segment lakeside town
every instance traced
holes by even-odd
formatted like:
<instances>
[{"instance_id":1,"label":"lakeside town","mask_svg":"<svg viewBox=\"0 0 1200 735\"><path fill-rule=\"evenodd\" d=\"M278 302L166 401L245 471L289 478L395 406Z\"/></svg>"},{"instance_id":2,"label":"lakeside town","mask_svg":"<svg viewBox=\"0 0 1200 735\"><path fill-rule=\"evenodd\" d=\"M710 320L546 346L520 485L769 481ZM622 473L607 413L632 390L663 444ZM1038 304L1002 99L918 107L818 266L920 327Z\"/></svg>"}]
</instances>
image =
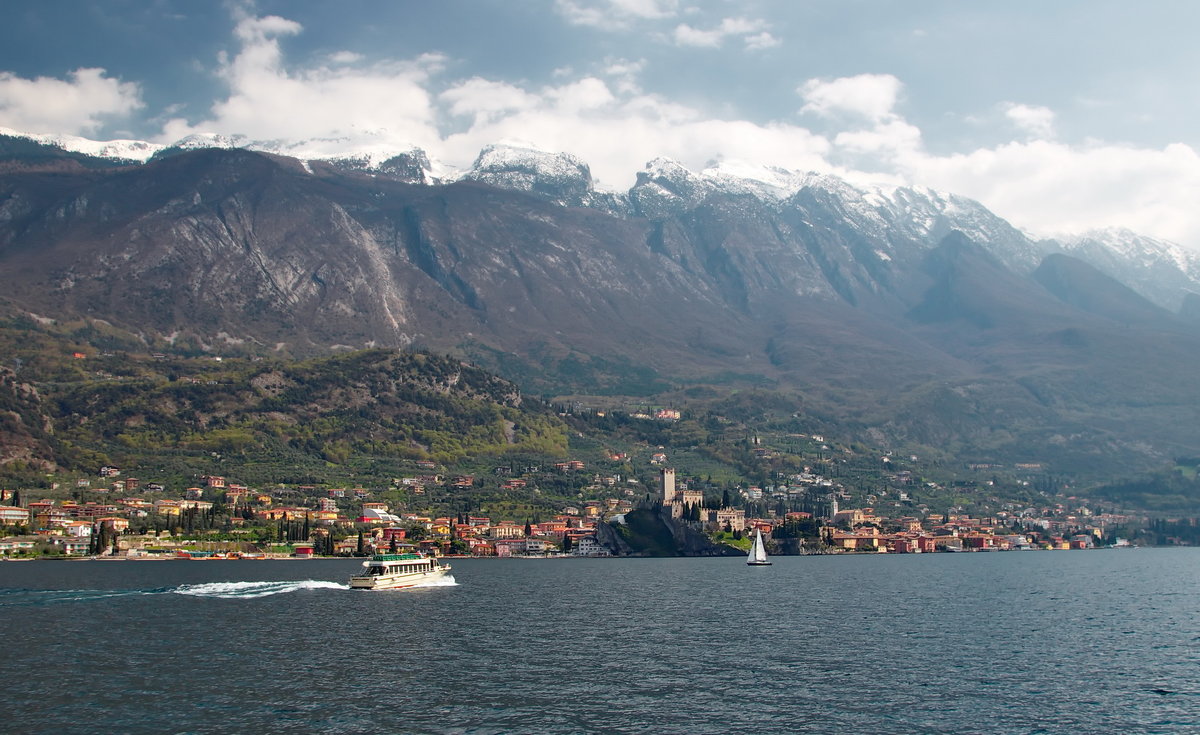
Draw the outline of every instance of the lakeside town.
<instances>
[{"instance_id":1,"label":"lakeside town","mask_svg":"<svg viewBox=\"0 0 1200 735\"><path fill-rule=\"evenodd\" d=\"M1132 545L1112 532L1138 519L1056 503L1042 507L1008 508L982 518L954 512L887 516L873 507L840 508L850 496L842 486L816 474L801 473L789 478L794 484L726 491L720 502L675 477L675 469L658 467L658 487L650 493L631 479L621 488L621 477L593 477L599 497L564 506L550 518L495 518L483 513L430 514L391 506L369 488L300 486L258 490L215 475L200 476L196 485L174 493L161 484L122 476L120 468L105 466L92 478L77 478L73 496L104 499L27 499L20 490L0 490L0 558L311 558L321 556L359 556L379 552L415 551L444 556L509 557L648 555L623 539L620 529L635 511L709 540L694 556L743 553L754 533L760 530L774 554L975 552L1038 549L1063 550ZM473 476L441 476L432 463L419 463L427 473L395 479L395 485L417 499L432 485L469 488L476 482ZM787 499L817 499L811 510L788 510ZM583 472L584 462L573 460L554 465L557 472ZM526 487L525 477L503 477L501 486L515 491ZM760 512L769 506L763 500L778 501L769 512L747 516L747 507Z\"/></svg>"}]
</instances>

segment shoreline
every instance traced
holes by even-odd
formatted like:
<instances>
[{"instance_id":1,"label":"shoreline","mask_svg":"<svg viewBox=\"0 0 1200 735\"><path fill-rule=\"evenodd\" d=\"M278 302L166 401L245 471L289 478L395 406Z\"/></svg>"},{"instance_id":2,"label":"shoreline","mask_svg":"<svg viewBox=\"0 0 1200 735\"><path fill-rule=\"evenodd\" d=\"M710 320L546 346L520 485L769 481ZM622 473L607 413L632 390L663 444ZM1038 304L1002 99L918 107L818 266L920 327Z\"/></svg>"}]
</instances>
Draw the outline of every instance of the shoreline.
<instances>
[{"instance_id":1,"label":"shoreline","mask_svg":"<svg viewBox=\"0 0 1200 735\"><path fill-rule=\"evenodd\" d=\"M77 562L97 561L102 562L147 562L180 561L198 562L227 561L251 562L260 561L344 561L369 559L371 556L309 556L269 555L250 557L187 557L156 555L140 555L136 556L69 556L14 557L0 556L0 562L32 562L36 561ZM912 553L899 553L856 551L836 551L801 554L774 554L771 559L780 558L818 556L849 556L876 557L940 555L952 554L983 554L1037 551L1050 552L1077 551L1130 550L1145 548L1193 548L1184 546L1143 546L1130 545L1098 547L1087 549L1045 549L1035 548L1013 549L992 549L951 552L943 551ZM738 558L733 555L667 556L575 556L571 555L551 556L492 556L445 555L437 557L444 559L468 559L491 560L512 559L541 561L564 559L654 559L711 558Z\"/></svg>"}]
</instances>

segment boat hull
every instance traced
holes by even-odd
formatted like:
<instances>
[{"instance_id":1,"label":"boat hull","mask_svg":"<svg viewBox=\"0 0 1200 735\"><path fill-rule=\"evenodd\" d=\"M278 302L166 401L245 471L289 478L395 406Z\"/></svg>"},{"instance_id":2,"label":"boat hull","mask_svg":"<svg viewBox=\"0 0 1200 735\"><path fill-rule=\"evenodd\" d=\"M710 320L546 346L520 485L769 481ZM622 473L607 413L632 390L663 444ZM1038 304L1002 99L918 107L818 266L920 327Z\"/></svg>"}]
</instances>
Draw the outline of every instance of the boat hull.
<instances>
[{"instance_id":1,"label":"boat hull","mask_svg":"<svg viewBox=\"0 0 1200 735\"><path fill-rule=\"evenodd\" d=\"M753 566L768 566L773 563L769 561L748 561L746 565Z\"/></svg>"}]
</instances>

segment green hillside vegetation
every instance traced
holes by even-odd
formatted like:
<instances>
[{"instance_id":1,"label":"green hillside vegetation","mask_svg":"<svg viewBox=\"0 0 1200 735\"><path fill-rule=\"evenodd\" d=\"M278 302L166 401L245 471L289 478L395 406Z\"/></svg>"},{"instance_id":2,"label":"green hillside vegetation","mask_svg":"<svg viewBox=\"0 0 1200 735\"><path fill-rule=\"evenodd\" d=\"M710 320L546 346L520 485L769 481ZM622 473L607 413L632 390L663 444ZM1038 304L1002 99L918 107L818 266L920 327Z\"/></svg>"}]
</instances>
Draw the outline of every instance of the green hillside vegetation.
<instances>
[{"instance_id":1,"label":"green hillside vegetation","mask_svg":"<svg viewBox=\"0 0 1200 735\"><path fill-rule=\"evenodd\" d=\"M1145 477L1115 481L1098 487L1091 492L1091 496L1109 501L1117 501L1152 510L1169 513L1195 513L1200 504L1200 458L1177 459L1177 464L1171 468Z\"/></svg>"},{"instance_id":2,"label":"green hillside vegetation","mask_svg":"<svg viewBox=\"0 0 1200 735\"><path fill-rule=\"evenodd\" d=\"M122 466L167 481L193 481L198 474L229 472L253 483L316 482L365 473L364 480L392 475L416 459L452 466L471 458L520 453L562 458L568 446L566 425L539 401L525 402L516 386L451 357L377 350L296 362L255 358L185 357L124 348L137 347L136 339L117 330L95 344L104 327L90 325L39 324L26 316L0 321L0 347L7 357L0 380L0 431L5 431L7 452L19 442L42 444L39 455L62 470L92 473L103 464ZM24 455L5 457L5 476L24 476L30 464Z\"/></svg>"},{"instance_id":3,"label":"green hillside vegetation","mask_svg":"<svg viewBox=\"0 0 1200 735\"><path fill-rule=\"evenodd\" d=\"M60 427L59 439L70 460L162 466L170 474L192 474L212 465L214 456L254 470L251 482L279 482L301 470L309 477L320 477L323 464L361 470L372 464L387 466L403 460L428 460L447 466L471 457L515 451L564 456L567 446L564 424L544 410L521 409L519 392L510 384L448 357L380 351L370 351L291 364L234 360L205 364L166 362L164 372L147 371L123 380L89 380L65 387L54 395L54 411Z\"/></svg>"},{"instance_id":4,"label":"green hillside vegetation","mask_svg":"<svg viewBox=\"0 0 1200 735\"><path fill-rule=\"evenodd\" d=\"M712 504L751 486L768 487L806 472L828 478L846 489L842 507L878 506L889 515L940 513L952 507L980 514L1043 504L1062 492L1087 495L1087 477L1067 475L1053 467L1015 471L1014 456L958 456L930 436L901 447L881 447L871 441L870 425L852 424L801 396L758 388L691 386L651 397L581 396L549 402L523 396L516 385L453 357L414 352L371 350L300 361L249 354L199 355L157 352L134 335L102 322L54 323L11 312L0 320L0 486L35 488L92 476L104 464L177 491L212 473L255 487L365 487L394 507L436 509L444 513L483 510L515 519L545 517L586 500L624 498L636 503L657 492L657 453ZM1102 486L1092 496L1105 508L1133 504L1172 512L1200 506L1194 463L1172 473ZM816 509L814 497L746 503L751 515ZM397 479L422 473L417 462L434 467L444 483L427 483L418 497ZM568 458L586 463L583 471L561 472L552 465ZM650 419L662 407L680 410L679 421ZM502 488L508 476L526 478L526 486ZM468 483L451 483L457 474L471 477ZM970 461L987 469L967 469Z\"/></svg>"},{"instance_id":5,"label":"green hillside vegetation","mask_svg":"<svg viewBox=\"0 0 1200 735\"><path fill-rule=\"evenodd\" d=\"M655 557L673 556L677 555L676 544L669 530L654 512L644 509L639 509L626 514L625 523L617 526L616 530L632 548L638 549L643 555Z\"/></svg>"}]
</instances>

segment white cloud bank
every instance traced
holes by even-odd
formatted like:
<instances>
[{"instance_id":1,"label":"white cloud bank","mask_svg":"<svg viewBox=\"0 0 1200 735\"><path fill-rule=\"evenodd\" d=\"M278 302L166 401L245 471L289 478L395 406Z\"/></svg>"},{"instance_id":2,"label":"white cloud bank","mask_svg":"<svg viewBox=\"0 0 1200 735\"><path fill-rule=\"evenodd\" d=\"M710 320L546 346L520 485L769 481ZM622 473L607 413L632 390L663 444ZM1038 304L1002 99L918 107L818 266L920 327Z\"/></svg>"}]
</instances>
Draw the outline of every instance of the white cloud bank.
<instances>
[{"instance_id":1,"label":"white cloud bank","mask_svg":"<svg viewBox=\"0 0 1200 735\"><path fill-rule=\"evenodd\" d=\"M0 126L33 133L84 135L94 132L110 119L124 117L142 107L139 85L109 77L103 68L80 68L70 73L67 80L44 77L26 79L7 72L0 72Z\"/></svg>"},{"instance_id":2,"label":"white cloud bank","mask_svg":"<svg viewBox=\"0 0 1200 735\"><path fill-rule=\"evenodd\" d=\"M802 111L826 117L849 116L864 118L872 122L893 120L897 117L894 111L903 85L895 76L884 74L863 74L857 76L840 78L828 81L813 79L807 81L797 89L805 102Z\"/></svg>"},{"instance_id":3,"label":"white cloud bank","mask_svg":"<svg viewBox=\"0 0 1200 735\"><path fill-rule=\"evenodd\" d=\"M645 62L607 61L604 71L537 88L478 77L444 83L437 78L444 60L433 55L400 64L288 66L276 37L301 32L298 24L276 17L242 19L235 32L242 46L235 58L223 60L218 72L229 85L229 96L213 106L211 118L191 125L180 118L167 123L160 140L171 141L191 132L237 133L256 138L331 138L334 146L393 144L398 150L416 144L452 166L468 167L483 146L503 140L530 140L545 150L570 152L589 163L599 186L626 189L648 160L664 155L698 171L717 159L833 173L855 180L878 180L925 185L975 198L1023 229L1042 235L1119 226L1200 248L1200 155L1182 143L1159 149L1100 143L1072 145L1054 140L1055 112L1045 107L1010 102L996 106L1022 139L950 155L934 155L924 147L921 132L897 111L905 95L902 80L886 73L799 82L800 113L837 126L833 133L820 134L796 121L755 122L714 117L641 90L636 79ZM612 0L597 8L622 21L669 18L678 6L666 0ZM702 31L688 37L700 46L739 37L747 40L766 29L753 21L726 20L708 36ZM586 7L563 0L558 7L581 23L591 23ZM456 133L443 133L448 121L461 124Z\"/></svg>"},{"instance_id":4,"label":"white cloud bank","mask_svg":"<svg viewBox=\"0 0 1200 735\"><path fill-rule=\"evenodd\" d=\"M1020 137L1009 142L946 155L929 152L918 129L901 114L905 85L891 74L869 74L831 79L797 80L798 119L766 122L716 118L703 111L642 90L638 80L646 61L609 59L593 73L564 73L560 82L540 87L485 78L443 79L446 59L432 54L401 62L373 63L351 52L327 54L305 66L285 59L278 38L303 32L298 23L276 16L240 18L236 28L237 53L220 58L216 71L229 90L200 120L173 118L166 123L157 141L172 142L191 133L242 134L254 139L313 139L313 155L418 146L451 166L468 167L483 146L503 140L529 140L545 150L569 152L589 163L600 186L626 189L648 160L665 155L696 171L717 160L838 174L857 181L876 180L925 185L975 198L1018 226L1040 235L1121 226L1200 249L1200 155L1190 146L1175 143L1159 149L1104 142L1065 143L1055 138L1055 112L1047 107L1010 102L996 104L995 111ZM79 69L66 80L20 78L0 72L0 125L25 131L84 134L97 130L104 120L129 114L141 105L138 85L109 78L102 69ZM610 0L625 19L669 17L679 6L667 1ZM583 5L564 0L559 7L580 13L578 22L587 22ZM817 133L803 118L825 126Z\"/></svg>"},{"instance_id":5,"label":"white cloud bank","mask_svg":"<svg viewBox=\"0 0 1200 735\"><path fill-rule=\"evenodd\" d=\"M241 134L253 139L326 140L314 142L313 146L342 147L347 154L384 142L402 150L415 146L435 150L439 141L432 96L426 88L430 75L439 69L443 59L436 55L426 55L409 62L348 66L347 62L358 58L349 52L334 53L326 63L307 68L290 68L286 63L277 38L302 32L300 24L277 16L243 17L233 31L242 46L232 59L222 55L217 72L229 88L228 96L212 105L209 118L193 123L179 117L166 122L158 142L170 143L188 135L206 133Z\"/></svg>"},{"instance_id":6,"label":"white cloud bank","mask_svg":"<svg viewBox=\"0 0 1200 735\"><path fill-rule=\"evenodd\" d=\"M1041 236L1081 232L1097 228L1122 227L1200 249L1200 209L1194 205L1200 197L1200 155L1188 145L1174 144L1158 149L1094 142L1074 146L1054 140L1055 113L1047 107L1009 103L1000 106L1005 117L1026 139L949 155L934 155L923 147L920 130L903 119L895 109L904 91L901 81L890 75L861 75L828 81L811 79L797 88L805 103L801 111L848 122L847 128L835 134L829 160L880 177L945 190L976 199L1017 226Z\"/></svg>"}]
</instances>

